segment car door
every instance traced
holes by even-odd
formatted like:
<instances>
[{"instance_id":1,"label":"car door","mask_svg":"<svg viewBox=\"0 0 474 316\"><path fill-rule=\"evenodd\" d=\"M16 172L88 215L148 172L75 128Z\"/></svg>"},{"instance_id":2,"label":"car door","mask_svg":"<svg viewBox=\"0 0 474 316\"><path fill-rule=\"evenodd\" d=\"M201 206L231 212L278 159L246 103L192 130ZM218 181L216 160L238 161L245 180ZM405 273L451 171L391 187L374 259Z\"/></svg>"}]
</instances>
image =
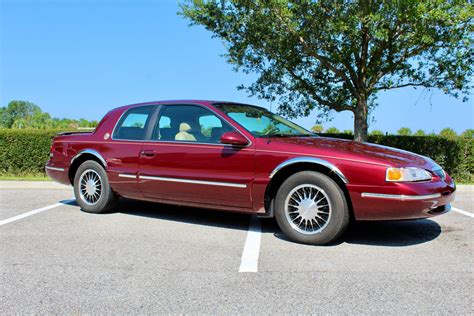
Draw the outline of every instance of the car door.
<instances>
[{"instance_id":1,"label":"car door","mask_svg":"<svg viewBox=\"0 0 474 316\"><path fill-rule=\"evenodd\" d=\"M145 106L139 106L130 108L123 113L117 123L112 133L112 137L102 145L102 149L109 158L107 162L108 164L107 169L109 182L114 191L125 197L142 197L141 192L138 186L137 174L138 176L140 153L145 139L150 132L151 123L156 114L156 105L147 105Z\"/></svg>"},{"instance_id":2,"label":"car door","mask_svg":"<svg viewBox=\"0 0 474 316\"><path fill-rule=\"evenodd\" d=\"M227 131L235 131L233 127L222 118L208 108L199 105L181 104L161 105L158 118L150 140L144 143L140 160L139 185L144 196L152 199L177 201L200 204L235 206L245 208L252 208L251 192L254 173L254 150L251 143L246 147L236 147L220 143L220 136Z\"/></svg>"}]
</instances>

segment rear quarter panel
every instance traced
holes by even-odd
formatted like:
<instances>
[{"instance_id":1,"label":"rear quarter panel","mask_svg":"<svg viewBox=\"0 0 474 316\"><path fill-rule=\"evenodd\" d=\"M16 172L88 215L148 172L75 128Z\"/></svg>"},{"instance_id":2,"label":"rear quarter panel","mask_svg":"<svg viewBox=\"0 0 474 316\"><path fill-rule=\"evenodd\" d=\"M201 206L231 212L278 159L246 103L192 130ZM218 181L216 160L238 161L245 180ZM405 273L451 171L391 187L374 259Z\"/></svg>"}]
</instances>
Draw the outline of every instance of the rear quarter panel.
<instances>
[{"instance_id":1,"label":"rear quarter panel","mask_svg":"<svg viewBox=\"0 0 474 316\"><path fill-rule=\"evenodd\" d=\"M57 171L52 174L48 173L53 179L59 182L70 184L69 171L72 159L83 151L88 149L96 151L103 157L107 164L107 171L110 184L113 190L120 194L129 195L139 194L138 186L134 179L121 178L117 175L121 173L136 173L138 169L138 155L142 146L142 142L113 140L112 135L115 124L127 107L123 107L111 111L105 115L94 132L89 134L81 134L58 136L53 140L52 151L53 155L47 165L66 169L60 176Z\"/></svg>"}]
</instances>

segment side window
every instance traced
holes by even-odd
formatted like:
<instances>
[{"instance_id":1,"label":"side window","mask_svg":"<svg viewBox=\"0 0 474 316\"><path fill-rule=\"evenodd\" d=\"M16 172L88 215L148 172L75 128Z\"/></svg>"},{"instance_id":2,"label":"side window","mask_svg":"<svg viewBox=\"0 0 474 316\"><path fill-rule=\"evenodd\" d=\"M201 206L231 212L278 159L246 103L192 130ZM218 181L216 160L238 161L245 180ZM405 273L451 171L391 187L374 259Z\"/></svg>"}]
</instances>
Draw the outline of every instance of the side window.
<instances>
[{"instance_id":1,"label":"side window","mask_svg":"<svg viewBox=\"0 0 474 316\"><path fill-rule=\"evenodd\" d=\"M152 138L157 140L168 141L180 141L206 143L220 143L220 139L223 133L234 130L227 123L207 109L199 106L191 105L163 105L161 111L159 119L154 129Z\"/></svg>"},{"instance_id":2,"label":"side window","mask_svg":"<svg viewBox=\"0 0 474 316\"><path fill-rule=\"evenodd\" d=\"M161 116L159 122L159 126L160 130L162 128L171 128L171 122L170 118L165 116Z\"/></svg>"},{"instance_id":3,"label":"side window","mask_svg":"<svg viewBox=\"0 0 474 316\"><path fill-rule=\"evenodd\" d=\"M143 107L139 107L133 108L129 110L125 113L117 124L113 136L114 139L135 140L143 140L145 137L146 131L150 117L153 111L154 106L145 106Z\"/></svg>"},{"instance_id":4,"label":"side window","mask_svg":"<svg viewBox=\"0 0 474 316\"><path fill-rule=\"evenodd\" d=\"M222 122L217 116L213 115L207 115L199 117L199 124L201 129L201 133L205 136L207 137L211 137L212 130L217 128L221 128L223 127Z\"/></svg>"}]
</instances>

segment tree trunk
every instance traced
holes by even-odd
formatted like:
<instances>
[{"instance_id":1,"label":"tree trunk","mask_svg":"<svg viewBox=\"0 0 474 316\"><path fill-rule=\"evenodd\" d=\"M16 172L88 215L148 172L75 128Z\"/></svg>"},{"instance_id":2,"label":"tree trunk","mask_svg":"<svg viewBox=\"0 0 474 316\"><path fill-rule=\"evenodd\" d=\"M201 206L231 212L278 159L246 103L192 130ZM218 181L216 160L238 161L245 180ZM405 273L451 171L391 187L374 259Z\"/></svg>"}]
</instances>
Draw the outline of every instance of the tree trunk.
<instances>
[{"instance_id":1,"label":"tree trunk","mask_svg":"<svg viewBox=\"0 0 474 316\"><path fill-rule=\"evenodd\" d=\"M367 141L368 129L368 123L367 121L368 117L368 113L367 100L359 100L356 108L354 112L354 140L357 141L363 142Z\"/></svg>"}]
</instances>

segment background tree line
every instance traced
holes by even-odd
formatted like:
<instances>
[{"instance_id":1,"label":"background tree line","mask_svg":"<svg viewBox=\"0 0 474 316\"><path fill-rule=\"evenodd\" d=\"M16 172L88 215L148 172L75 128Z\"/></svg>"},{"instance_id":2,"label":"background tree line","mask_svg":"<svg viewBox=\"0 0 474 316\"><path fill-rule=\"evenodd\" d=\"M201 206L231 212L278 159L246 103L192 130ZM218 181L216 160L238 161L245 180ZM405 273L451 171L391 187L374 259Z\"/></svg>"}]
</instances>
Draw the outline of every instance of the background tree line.
<instances>
[{"instance_id":1,"label":"background tree line","mask_svg":"<svg viewBox=\"0 0 474 316\"><path fill-rule=\"evenodd\" d=\"M87 129L91 129L97 127L98 121L89 121L82 118L78 120L65 118L53 118L48 112L43 112L39 106L33 103L26 101L15 100L10 102L6 107L0 107L0 128L15 129L78 129L82 128ZM447 138L453 138L458 136L470 138L474 138L474 129L468 129L459 135L451 128L445 128L441 130L439 134L431 133L427 133L421 129L414 132L409 128L403 127L397 131L396 135L405 136L439 136ZM325 129L323 125L317 124L310 129L316 133L339 134L344 134L353 135L353 130L350 129L341 131L335 127L330 127ZM378 130L372 130L369 135L388 135L388 133Z\"/></svg>"},{"instance_id":2,"label":"background tree line","mask_svg":"<svg viewBox=\"0 0 474 316\"><path fill-rule=\"evenodd\" d=\"M474 129L468 129L458 135L453 129L448 127L443 129L437 134L433 132L432 133L428 133L421 129L419 129L414 132L409 128L405 127L401 127L396 133L395 135L404 136L440 136L446 138L454 138L458 136L466 138L474 138ZM353 135L353 131L349 129L341 131L335 127L324 128L324 126L320 124L312 126L311 130L315 133L322 134L320 133L329 134L344 134ZM368 135L390 135L390 133L379 130L372 130Z\"/></svg>"},{"instance_id":3,"label":"background tree line","mask_svg":"<svg viewBox=\"0 0 474 316\"><path fill-rule=\"evenodd\" d=\"M54 118L48 112L43 112L39 106L30 102L17 100L13 100L5 107L0 107L0 128L15 129L23 129L27 128L40 129L62 129L95 128L99 121L90 121L83 119Z\"/></svg>"}]
</instances>

